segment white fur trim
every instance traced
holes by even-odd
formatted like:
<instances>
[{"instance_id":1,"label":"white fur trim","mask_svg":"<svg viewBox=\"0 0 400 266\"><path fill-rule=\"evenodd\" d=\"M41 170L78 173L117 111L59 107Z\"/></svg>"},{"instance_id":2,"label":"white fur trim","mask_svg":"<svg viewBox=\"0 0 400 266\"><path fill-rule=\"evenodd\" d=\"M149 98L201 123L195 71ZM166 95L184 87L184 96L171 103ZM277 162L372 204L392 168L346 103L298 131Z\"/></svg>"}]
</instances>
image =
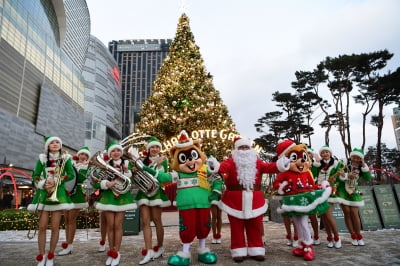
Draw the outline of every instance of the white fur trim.
<instances>
[{"instance_id":1,"label":"white fur trim","mask_svg":"<svg viewBox=\"0 0 400 266\"><path fill-rule=\"evenodd\" d=\"M284 188L288 183L286 180L282 182L279 186L278 193L279 195L283 195L285 194L283 190Z\"/></svg>"},{"instance_id":2,"label":"white fur trim","mask_svg":"<svg viewBox=\"0 0 400 266\"><path fill-rule=\"evenodd\" d=\"M333 154L331 148L327 146L324 146L319 149L319 154L321 154L321 152L325 150L330 152L331 156Z\"/></svg>"},{"instance_id":3,"label":"white fur trim","mask_svg":"<svg viewBox=\"0 0 400 266\"><path fill-rule=\"evenodd\" d=\"M261 256L265 255L265 248L263 247L248 247L248 251L247 251L249 256L257 256L261 255Z\"/></svg>"},{"instance_id":4,"label":"white fur trim","mask_svg":"<svg viewBox=\"0 0 400 266\"><path fill-rule=\"evenodd\" d=\"M191 254L189 252L179 251L175 254L178 256L183 258L187 258L189 259L191 258Z\"/></svg>"},{"instance_id":5,"label":"white fur trim","mask_svg":"<svg viewBox=\"0 0 400 266\"><path fill-rule=\"evenodd\" d=\"M200 246L197 250L198 254L202 254L210 252L210 249L206 247L204 248L200 248Z\"/></svg>"},{"instance_id":6,"label":"white fur trim","mask_svg":"<svg viewBox=\"0 0 400 266\"><path fill-rule=\"evenodd\" d=\"M252 141L250 139L246 138L242 138L238 140L237 140L234 145L235 147L235 149L237 149L241 146L246 146L251 147Z\"/></svg>"},{"instance_id":7,"label":"white fur trim","mask_svg":"<svg viewBox=\"0 0 400 266\"><path fill-rule=\"evenodd\" d=\"M149 206L160 206L161 208L166 207L172 206L171 205L171 201L164 201L160 199L150 200L146 198L143 198L137 201L136 202L138 206L144 205Z\"/></svg>"},{"instance_id":8,"label":"white fur trim","mask_svg":"<svg viewBox=\"0 0 400 266\"><path fill-rule=\"evenodd\" d=\"M81 154L86 154L90 159L91 155L90 151L89 151L85 149L82 149L77 152L77 156L79 156Z\"/></svg>"},{"instance_id":9,"label":"white fur trim","mask_svg":"<svg viewBox=\"0 0 400 266\"><path fill-rule=\"evenodd\" d=\"M103 204L99 202L95 202L95 208L102 211L112 211L116 212L137 209L137 204L135 203L127 204L118 206L116 205L107 204Z\"/></svg>"},{"instance_id":10,"label":"white fur trim","mask_svg":"<svg viewBox=\"0 0 400 266\"><path fill-rule=\"evenodd\" d=\"M352 156L357 156L363 159L364 158L364 154L363 154L360 152L356 151L352 151L350 154L350 158Z\"/></svg>"},{"instance_id":11,"label":"white fur trim","mask_svg":"<svg viewBox=\"0 0 400 266\"><path fill-rule=\"evenodd\" d=\"M253 192L249 191L250 192L244 191L243 190L242 196L243 206L243 210L240 210L234 209L229 206L225 204L221 201L219 205L220 209L233 216L240 219L249 219L257 217L261 215L265 214L268 208L268 204L265 200L265 204L259 208L255 209L252 209L252 196ZM247 202L251 197L251 202Z\"/></svg>"},{"instance_id":12,"label":"white fur trim","mask_svg":"<svg viewBox=\"0 0 400 266\"><path fill-rule=\"evenodd\" d=\"M84 203L73 203L73 209L79 209L88 208L89 204L86 202Z\"/></svg>"},{"instance_id":13,"label":"white fur trim","mask_svg":"<svg viewBox=\"0 0 400 266\"><path fill-rule=\"evenodd\" d=\"M231 251L231 256L234 257L243 257L247 256L247 248L245 247L241 248L238 248L229 250Z\"/></svg>"},{"instance_id":14,"label":"white fur trim","mask_svg":"<svg viewBox=\"0 0 400 266\"><path fill-rule=\"evenodd\" d=\"M162 148L162 146L160 142L158 141L153 141L149 142L146 146L146 150L148 151L151 147L156 146L158 146L161 150Z\"/></svg>"},{"instance_id":15,"label":"white fur trim","mask_svg":"<svg viewBox=\"0 0 400 266\"><path fill-rule=\"evenodd\" d=\"M358 201L352 201L346 200L342 198L338 198L340 197L336 198L336 199L335 203L342 204L347 206L358 207L363 207L365 204L364 200Z\"/></svg>"}]
</instances>

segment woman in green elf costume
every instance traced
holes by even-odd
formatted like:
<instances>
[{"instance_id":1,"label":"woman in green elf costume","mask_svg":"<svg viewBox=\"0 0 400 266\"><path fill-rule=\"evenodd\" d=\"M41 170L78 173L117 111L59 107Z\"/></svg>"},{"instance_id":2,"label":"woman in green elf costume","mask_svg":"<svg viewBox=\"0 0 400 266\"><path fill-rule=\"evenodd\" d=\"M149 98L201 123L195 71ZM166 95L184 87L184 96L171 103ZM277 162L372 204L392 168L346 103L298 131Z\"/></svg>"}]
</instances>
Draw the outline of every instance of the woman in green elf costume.
<instances>
[{"instance_id":1,"label":"woman in green elf costume","mask_svg":"<svg viewBox=\"0 0 400 266\"><path fill-rule=\"evenodd\" d=\"M332 193L328 200L331 206L329 210L320 216L327 233L327 240L328 242L327 247L332 248L334 247L338 249L342 247L341 239L340 239L337 225L332 213L333 209L335 203L338 203L337 186L337 181L339 173L344 167L344 163L338 160L333 156L332 151L326 144L319 149L319 154L315 154L315 160L313 163L312 171L316 183L321 185L323 181L328 181L332 188Z\"/></svg>"},{"instance_id":2,"label":"woman in green elf costume","mask_svg":"<svg viewBox=\"0 0 400 266\"><path fill-rule=\"evenodd\" d=\"M145 245L145 249L141 250L144 257L139 263L140 265L145 264L153 260L162 256L164 252L163 244L164 236L164 230L161 216L163 207L167 207L171 205L171 203L161 186L160 187L156 194L150 197L140 190L139 191L136 197L136 202L140 209L141 220L143 227L143 234ZM143 164L155 170L161 171L166 173L168 170L168 162L167 157L159 155L162 147L162 146L158 139L154 137L151 137L146 146L146 152L143 153L147 156L143 159ZM151 221L154 222L156 229L157 245L153 247L152 244L152 236Z\"/></svg>"},{"instance_id":3,"label":"woman in green elf costume","mask_svg":"<svg viewBox=\"0 0 400 266\"><path fill-rule=\"evenodd\" d=\"M130 190L130 183L128 191L121 191L121 182L123 185L122 179L133 182L131 169L132 167L128 160L122 159L123 150L122 146L116 141L111 141L107 147L107 154L103 156L105 162L114 169L115 173L109 179L93 180L94 187L102 190L100 199L95 204L95 208L103 212L105 216L107 227L107 233L110 250L106 253L108 257L105 264L114 266L119 264L121 256L119 251L121 246L123 232L122 231L122 226L125 213L128 210L136 209L137 207Z\"/></svg>"},{"instance_id":4,"label":"woman in green elf costume","mask_svg":"<svg viewBox=\"0 0 400 266\"><path fill-rule=\"evenodd\" d=\"M341 173L338 180L337 193L338 191L339 202L344 214L344 220L351 237L353 246L364 246L365 243L361 234L361 224L358 209L364 205L364 201L358 187L359 179L361 178L367 181L371 180L371 174L368 166L364 160L364 150L355 147L350 154L350 161L346 168Z\"/></svg>"},{"instance_id":5,"label":"woman in green elf costume","mask_svg":"<svg viewBox=\"0 0 400 266\"><path fill-rule=\"evenodd\" d=\"M72 209L73 205L65 187L64 183L75 178L75 174L71 160L71 156L62 150L62 140L58 137L45 137L44 153L40 154L33 173L32 178L36 188L36 192L31 204L28 206L28 210L34 212L38 212L39 216L38 243L39 253L36 257L39 266L53 266L54 262L54 254L59 238L59 228L62 211ZM45 254L46 236L46 232L51 215L51 227L50 248L47 254Z\"/></svg>"},{"instance_id":6,"label":"woman in green elf costume","mask_svg":"<svg viewBox=\"0 0 400 266\"><path fill-rule=\"evenodd\" d=\"M72 201L74 205L73 209L64 212L66 241L62 243L62 250L57 254L61 256L72 254L73 246L73 242L76 230L76 221L81 209L89 207L87 202L84 189L82 185L86 178L88 170L89 159L91 155L88 147L84 146L78 151L76 156L73 156L73 165L77 173L78 173L76 182L75 187L70 195Z\"/></svg>"}]
</instances>

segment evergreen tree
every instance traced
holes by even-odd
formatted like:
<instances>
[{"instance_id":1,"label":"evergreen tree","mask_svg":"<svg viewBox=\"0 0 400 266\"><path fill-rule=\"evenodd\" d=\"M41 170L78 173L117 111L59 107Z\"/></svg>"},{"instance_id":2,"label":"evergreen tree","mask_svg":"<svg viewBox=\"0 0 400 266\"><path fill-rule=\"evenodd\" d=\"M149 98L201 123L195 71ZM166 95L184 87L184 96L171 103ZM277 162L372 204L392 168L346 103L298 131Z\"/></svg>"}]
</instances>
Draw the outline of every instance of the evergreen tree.
<instances>
[{"instance_id":1,"label":"evergreen tree","mask_svg":"<svg viewBox=\"0 0 400 266\"><path fill-rule=\"evenodd\" d=\"M193 139L200 138L202 142L202 149L206 154L215 156L218 160L222 160L225 155L229 157L233 139L237 134L235 127L226 107L221 100L219 91L214 88L211 75L207 72L200 52L190 28L189 18L183 13L179 20L175 39L171 44L169 54L164 60L155 80L152 94L143 105L140 115L140 121L137 125L137 132L154 136L161 140L164 149L168 149L173 143L180 131L185 129Z\"/></svg>"}]
</instances>

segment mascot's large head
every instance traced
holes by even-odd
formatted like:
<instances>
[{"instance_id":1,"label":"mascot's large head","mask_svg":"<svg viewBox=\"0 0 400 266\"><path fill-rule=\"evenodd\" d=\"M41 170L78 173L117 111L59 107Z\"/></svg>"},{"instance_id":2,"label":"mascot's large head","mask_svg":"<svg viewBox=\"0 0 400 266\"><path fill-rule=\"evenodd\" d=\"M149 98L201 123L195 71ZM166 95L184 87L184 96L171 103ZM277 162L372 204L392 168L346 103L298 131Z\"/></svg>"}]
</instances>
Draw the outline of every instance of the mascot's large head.
<instances>
[{"instance_id":1,"label":"mascot's large head","mask_svg":"<svg viewBox=\"0 0 400 266\"><path fill-rule=\"evenodd\" d=\"M277 148L277 154L279 158L283 157L284 156L290 159L290 166L289 171L296 172L300 173L308 171L310 166L310 163L307 151L307 148L305 144L297 144L297 145L292 141L287 139L279 142Z\"/></svg>"},{"instance_id":2,"label":"mascot's large head","mask_svg":"<svg viewBox=\"0 0 400 266\"><path fill-rule=\"evenodd\" d=\"M179 172L192 173L198 171L200 167L204 164L206 160L206 156L201 150L201 146L199 140L193 140L190 138L185 130L183 130L178 138L178 142L174 146L170 148L169 152L172 159L172 169Z\"/></svg>"}]
</instances>

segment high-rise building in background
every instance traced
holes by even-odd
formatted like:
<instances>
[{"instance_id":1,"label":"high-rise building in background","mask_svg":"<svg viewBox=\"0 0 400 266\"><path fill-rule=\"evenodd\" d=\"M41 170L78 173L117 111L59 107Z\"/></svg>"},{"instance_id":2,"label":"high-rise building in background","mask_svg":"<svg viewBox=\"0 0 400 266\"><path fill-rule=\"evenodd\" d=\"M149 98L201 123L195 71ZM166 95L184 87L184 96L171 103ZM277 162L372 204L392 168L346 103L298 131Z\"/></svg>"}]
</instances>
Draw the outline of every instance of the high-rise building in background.
<instances>
[{"instance_id":1,"label":"high-rise building in background","mask_svg":"<svg viewBox=\"0 0 400 266\"><path fill-rule=\"evenodd\" d=\"M63 141L63 147L67 150L74 151L79 149L84 143L84 84L82 74L82 68L86 51L89 45L90 31L90 19L86 0L0 0L0 93L1 97L0 112L0 162L9 163L22 170L33 170L38 153L43 151L44 136L59 136Z\"/></svg>"},{"instance_id":2,"label":"high-rise building in background","mask_svg":"<svg viewBox=\"0 0 400 266\"><path fill-rule=\"evenodd\" d=\"M162 64L165 57L167 56L172 39L160 39L148 40L139 39L137 40L122 40L109 42L109 50L115 59L121 72L122 109L122 137L124 138L134 131L135 124L139 121L139 115L142 105L152 92L152 88L156 75Z\"/></svg>"},{"instance_id":3,"label":"high-rise building in background","mask_svg":"<svg viewBox=\"0 0 400 266\"><path fill-rule=\"evenodd\" d=\"M85 113L84 117L85 123L85 146L88 146L92 152L103 150L110 140L121 140L121 119L122 113L120 75L116 62L103 43L95 37L91 35L90 44L86 56L83 72L85 83Z\"/></svg>"},{"instance_id":4,"label":"high-rise building in background","mask_svg":"<svg viewBox=\"0 0 400 266\"><path fill-rule=\"evenodd\" d=\"M400 152L400 105L399 107L393 108L392 122L394 130L396 140L397 150L399 150Z\"/></svg>"}]
</instances>

